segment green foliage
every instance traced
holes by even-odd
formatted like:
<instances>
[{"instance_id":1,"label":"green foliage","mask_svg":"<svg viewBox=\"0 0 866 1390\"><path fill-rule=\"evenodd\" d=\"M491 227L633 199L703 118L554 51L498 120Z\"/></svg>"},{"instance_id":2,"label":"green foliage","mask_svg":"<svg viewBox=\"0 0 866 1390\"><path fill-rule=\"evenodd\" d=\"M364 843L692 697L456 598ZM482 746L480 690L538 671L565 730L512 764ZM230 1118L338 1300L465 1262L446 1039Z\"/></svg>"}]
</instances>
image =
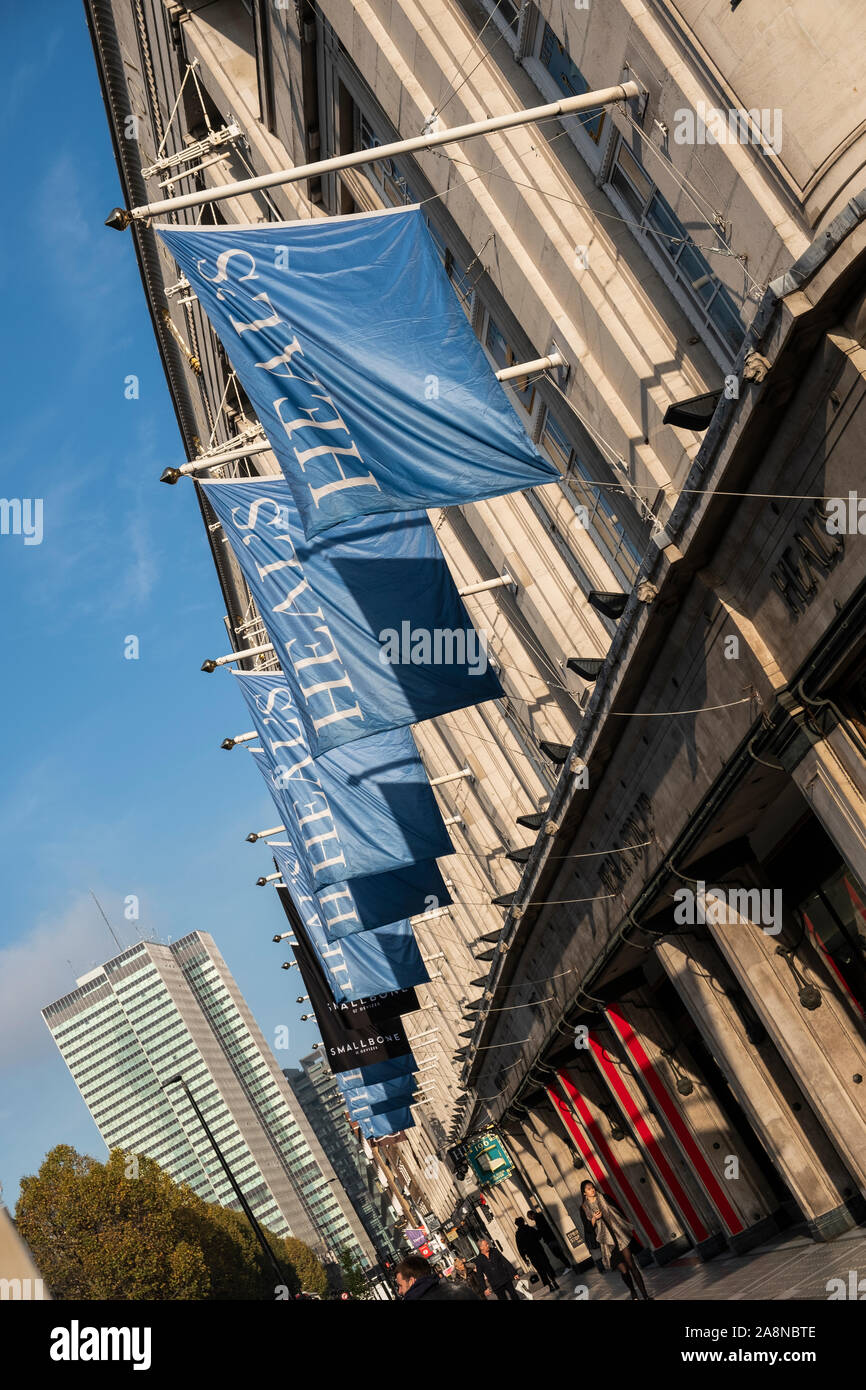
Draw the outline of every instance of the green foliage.
<instances>
[{"instance_id":1,"label":"green foliage","mask_svg":"<svg viewBox=\"0 0 866 1390\"><path fill-rule=\"evenodd\" d=\"M299 1282L300 1291L317 1293L321 1298L326 1298L328 1290L328 1281L326 1271L309 1246L294 1237L272 1241L278 1261L282 1264L293 1267Z\"/></svg>"},{"instance_id":2,"label":"green foliage","mask_svg":"<svg viewBox=\"0 0 866 1390\"><path fill-rule=\"evenodd\" d=\"M363 1299L368 1296L369 1288L360 1263L352 1249L347 1246L342 1249L340 1255L340 1261L345 1289L353 1298Z\"/></svg>"},{"instance_id":3,"label":"green foliage","mask_svg":"<svg viewBox=\"0 0 866 1390\"><path fill-rule=\"evenodd\" d=\"M54 1298L109 1300L239 1300L272 1299L276 1296L274 1273L244 1215L200 1199L189 1187L175 1184L154 1160L113 1151L105 1164L61 1144L48 1153L37 1175L23 1179L16 1214L17 1224ZM297 1240L281 1240L264 1232L285 1274L284 1282L291 1297L302 1287L323 1291L328 1287L324 1270L308 1246Z\"/></svg>"}]
</instances>

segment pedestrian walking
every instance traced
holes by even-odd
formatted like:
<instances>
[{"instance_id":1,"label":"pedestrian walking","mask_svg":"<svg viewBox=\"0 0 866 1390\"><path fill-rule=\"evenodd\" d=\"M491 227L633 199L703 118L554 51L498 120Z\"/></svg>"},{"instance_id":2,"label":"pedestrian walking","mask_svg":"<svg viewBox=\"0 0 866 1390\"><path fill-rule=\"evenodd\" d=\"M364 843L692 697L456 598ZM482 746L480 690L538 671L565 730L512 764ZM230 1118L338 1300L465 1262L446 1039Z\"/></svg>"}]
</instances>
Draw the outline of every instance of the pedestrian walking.
<instances>
[{"instance_id":1,"label":"pedestrian walking","mask_svg":"<svg viewBox=\"0 0 866 1390\"><path fill-rule=\"evenodd\" d=\"M486 1281L496 1298L502 1300L521 1301L513 1285L518 1272L497 1247L493 1246L487 1238L483 1238L480 1242L475 1268L482 1281Z\"/></svg>"},{"instance_id":2,"label":"pedestrian walking","mask_svg":"<svg viewBox=\"0 0 866 1390\"><path fill-rule=\"evenodd\" d=\"M555 1277L540 1234L538 1230L528 1226L524 1218L519 1217L515 1219L516 1233L516 1246L524 1262L532 1265L543 1282L549 1289L558 1289L559 1285Z\"/></svg>"},{"instance_id":3,"label":"pedestrian walking","mask_svg":"<svg viewBox=\"0 0 866 1390\"><path fill-rule=\"evenodd\" d=\"M558 1247L555 1235L546 1217L539 1211L533 1208L526 1212L527 1220L532 1223L543 1241L552 1249L556 1251Z\"/></svg>"},{"instance_id":4,"label":"pedestrian walking","mask_svg":"<svg viewBox=\"0 0 866 1390\"><path fill-rule=\"evenodd\" d=\"M591 1249L600 1247L604 1269L617 1269L630 1291L633 1300L650 1298L640 1270L633 1258L631 1247L633 1235L628 1224L616 1206L599 1191L591 1180L584 1180L581 1185L581 1212L587 1246Z\"/></svg>"},{"instance_id":5,"label":"pedestrian walking","mask_svg":"<svg viewBox=\"0 0 866 1390\"><path fill-rule=\"evenodd\" d=\"M464 1258L459 1256L454 1259L455 1279L464 1283L476 1297L481 1298L485 1297L485 1284L483 1279L478 1273L474 1266L468 1264Z\"/></svg>"},{"instance_id":6,"label":"pedestrian walking","mask_svg":"<svg viewBox=\"0 0 866 1390\"><path fill-rule=\"evenodd\" d=\"M526 1212L526 1217L538 1233L550 1253L557 1262L564 1264L566 1270L573 1267L571 1261L563 1256L559 1242L547 1218L539 1211L533 1208Z\"/></svg>"},{"instance_id":7,"label":"pedestrian walking","mask_svg":"<svg viewBox=\"0 0 866 1390\"><path fill-rule=\"evenodd\" d=\"M467 1285L458 1280L441 1279L433 1272L425 1259L418 1255L410 1255L403 1259L396 1269L395 1278L397 1289L402 1301L414 1301L424 1299L432 1301L465 1300L477 1301L479 1296Z\"/></svg>"}]
</instances>

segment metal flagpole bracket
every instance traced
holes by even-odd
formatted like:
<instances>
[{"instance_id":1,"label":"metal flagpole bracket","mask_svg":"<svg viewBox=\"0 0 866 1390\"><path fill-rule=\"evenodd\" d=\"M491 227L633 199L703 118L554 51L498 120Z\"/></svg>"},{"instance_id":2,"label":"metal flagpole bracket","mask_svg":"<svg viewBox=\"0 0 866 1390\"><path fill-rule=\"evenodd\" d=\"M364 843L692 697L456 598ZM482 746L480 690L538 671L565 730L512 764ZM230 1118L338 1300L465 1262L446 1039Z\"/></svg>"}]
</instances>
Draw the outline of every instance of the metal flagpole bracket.
<instances>
[{"instance_id":1,"label":"metal flagpole bracket","mask_svg":"<svg viewBox=\"0 0 866 1390\"><path fill-rule=\"evenodd\" d=\"M243 435L238 437L207 451L203 451L195 458L178 467L169 467L164 470L160 478L161 482L174 485L183 477L193 475L197 472L219 467L226 463L253 456L270 450L271 446L267 438L261 438L263 430L259 423L245 431L249 441L245 443Z\"/></svg>"},{"instance_id":2,"label":"metal flagpole bracket","mask_svg":"<svg viewBox=\"0 0 866 1390\"><path fill-rule=\"evenodd\" d=\"M434 778L430 780L430 786L435 787L443 785L459 780L465 780L474 781L474 775L470 767L465 766L459 771Z\"/></svg>"},{"instance_id":3,"label":"metal flagpole bracket","mask_svg":"<svg viewBox=\"0 0 866 1390\"><path fill-rule=\"evenodd\" d=\"M629 80L613 86L567 98L542 106L518 111L442 131L430 131L420 136L350 153L208 189L202 189L128 210L116 207L105 221L105 225L120 230L127 228L133 220L140 221L179 209L211 203L264 189L298 182L341 169L365 165L417 151L460 142L479 136L614 104L640 96L641 89L637 82Z\"/></svg>"},{"instance_id":4,"label":"metal flagpole bracket","mask_svg":"<svg viewBox=\"0 0 866 1390\"><path fill-rule=\"evenodd\" d=\"M230 750L237 745L255 740L260 736L256 730L239 735L224 739L221 743L220 747L225 750Z\"/></svg>"},{"instance_id":5,"label":"metal flagpole bracket","mask_svg":"<svg viewBox=\"0 0 866 1390\"><path fill-rule=\"evenodd\" d=\"M551 369L550 373L560 390L565 390L571 373L571 366L558 344L552 339L548 355L551 362Z\"/></svg>"},{"instance_id":6,"label":"metal flagpole bracket","mask_svg":"<svg viewBox=\"0 0 866 1390\"><path fill-rule=\"evenodd\" d=\"M464 586L458 589L458 594L461 598L505 587L516 591L517 582L507 571L502 575L496 578Z\"/></svg>"},{"instance_id":7,"label":"metal flagpole bracket","mask_svg":"<svg viewBox=\"0 0 866 1390\"><path fill-rule=\"evenodd\" d=\"M284 824L266 829L249 833L246 837L246 841L250 843L255 843L260 839L264 839L273 834L285 832L286 828Z\"/></svg>"},{"instance_id":8,"label":"metal flagpole bracket","mask_svg":"<svg viewBox=\"0 0 866 1390\"><path fill-rule=\"evenodd\" d=\"M216 659L208 659L200 666L203 672L211 673L219 667L250 657L275 651L272 643L265 643L257 646L242 649Z\"/></svg>"}]
</instances>

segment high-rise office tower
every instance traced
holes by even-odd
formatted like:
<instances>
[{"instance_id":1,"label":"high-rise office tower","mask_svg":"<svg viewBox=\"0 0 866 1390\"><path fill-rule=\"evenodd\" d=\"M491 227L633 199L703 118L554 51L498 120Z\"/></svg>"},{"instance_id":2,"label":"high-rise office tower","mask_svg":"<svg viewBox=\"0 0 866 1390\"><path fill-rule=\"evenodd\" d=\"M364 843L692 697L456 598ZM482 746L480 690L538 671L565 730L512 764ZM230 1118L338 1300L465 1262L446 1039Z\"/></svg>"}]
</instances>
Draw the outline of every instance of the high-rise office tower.
<instances>
[{"instance_id":1,"label":"high-rise office tower","mask_svg":"<svg viewBox=\"0 0 866 1390\"><path fill-rule=\"evenodd\" d=\"M169 946L143 941L77 980L77 989L43 1009L44 1018L108 1148L143 1154L158 1161L176 1182L186 1183L203 1199L239 1210L239 1203L183 1087L172 1080L182 1076L258 1221L278 1236L295 1236L313 1247L324 1261L338 1261L340 1250L348 1245L366 1266L373 1257L373 1249L326 1156L293 1096L249 1009L209 933L195 931Z\"/></svg>"},{"instance_id":2,"label":"high-rise office tower","mask_svg":"<svg viewBox=\"0 0 866 1390\"><path fill-rule=\"evenodd\" d=\"M345 1100L325 1059L315 1052L301 1059L300 1069L285 1070L284 1074L305 1116L313 1130L381 1259L390 1260L405 1252L405 1247L394 1225L394 1212L375 1177L372 1165L365 1155L348 1122Z\"/></svg>"}]
</instances>

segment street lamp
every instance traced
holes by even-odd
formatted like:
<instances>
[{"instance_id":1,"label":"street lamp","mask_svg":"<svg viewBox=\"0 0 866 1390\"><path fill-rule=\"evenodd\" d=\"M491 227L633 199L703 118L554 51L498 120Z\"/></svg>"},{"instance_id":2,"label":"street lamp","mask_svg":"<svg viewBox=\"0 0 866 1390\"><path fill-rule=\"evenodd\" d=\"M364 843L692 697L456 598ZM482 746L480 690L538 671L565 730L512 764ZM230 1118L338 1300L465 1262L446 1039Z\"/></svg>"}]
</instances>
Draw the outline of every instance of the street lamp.
<instances>
[{"instance_id":1,"label":"street lamp","mask_svg":"<svg viewBox=\"0 0 866 1390\"><path fill-rule=\"evenodd\" d=\"M215 1138L198 1104L193 1096L187 1083L181 1075L177 1075L164 1084L164 1090L173 1085L181 1085L197 1116L241 1206L280 1284L286 1284L286 1278L262 1230L217 1143Z\"/></svg>"}]
</instances>

